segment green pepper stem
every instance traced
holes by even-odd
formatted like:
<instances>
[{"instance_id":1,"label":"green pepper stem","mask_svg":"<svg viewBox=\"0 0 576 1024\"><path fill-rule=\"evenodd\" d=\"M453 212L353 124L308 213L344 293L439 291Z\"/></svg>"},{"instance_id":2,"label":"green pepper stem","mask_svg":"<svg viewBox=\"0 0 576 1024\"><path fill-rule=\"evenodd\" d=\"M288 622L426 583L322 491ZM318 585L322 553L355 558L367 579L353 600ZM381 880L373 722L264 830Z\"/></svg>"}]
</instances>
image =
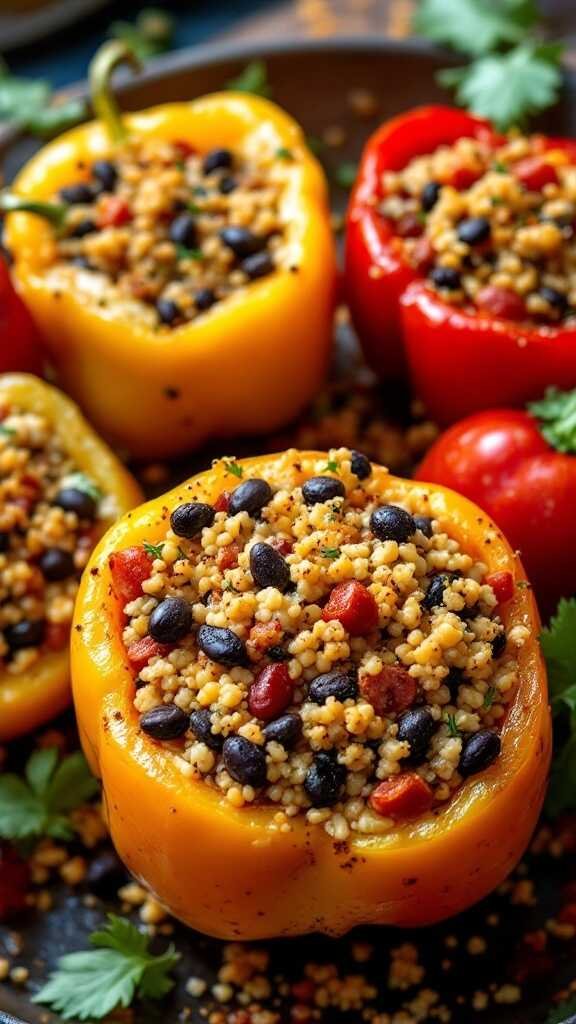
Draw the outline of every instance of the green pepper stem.
<instances>
[{"instance_id":1,"label":"green pepper stem","mask_svg":"<svg viewBox=\"0 0 576 1024\"><path fill-rule=\"evenodd\" d=\"M112 76L116 68L122 64L127 64L136 72L141 69L141 65L133 50L124 42L117 39L104 44L97 52L91 62L89 70L89 77L92 105L97 118L104 123L113 142L120 143L126 139L127 133L119 106L112 91L111 82Z\"/></svg>"},{"instance_id":2,"label":"green pepper stem","mask_svg":"<svg viewBox=\"0 0 576 1024\"><path fill-rule=\"evenodd\" d=\"M58 228L62 227L67 213L67 206L60 204L29 199L17 195L9 191L0 192L0 212L8 213L11 212L28 212L44 218Z\"/></svg>"}]
</instances>

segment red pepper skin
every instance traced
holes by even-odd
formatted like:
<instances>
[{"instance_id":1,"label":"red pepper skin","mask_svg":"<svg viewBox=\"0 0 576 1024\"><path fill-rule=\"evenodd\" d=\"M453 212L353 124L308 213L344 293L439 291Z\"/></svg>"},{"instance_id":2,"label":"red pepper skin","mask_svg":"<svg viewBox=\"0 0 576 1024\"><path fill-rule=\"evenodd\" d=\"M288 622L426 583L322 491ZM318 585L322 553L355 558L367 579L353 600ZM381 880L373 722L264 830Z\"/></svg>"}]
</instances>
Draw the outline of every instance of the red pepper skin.
<instances>
[{"instance_id":1,"label":"red pepper skin","mask_svg":"<svg viewBox=\"0 0 576 1024\"><path fill-rule=\"evenodd\" d=\"M441 145L450 145L463 136L497 138L487 122L454 108L428 105L403 114L383 124L369 140L364 151L356 184L351 196L347 217L346 256L346 294L353 321L368 361L382 379L394 379L405 375L406 369L399 304L400 298L410 283L421 275L406 262L392 223L378 213L377 206L383 197L381 178L385 171L399 171L416 156L431 152Z\"/></svg>"},{"instance_id":2,"label":"red pepper skin","mask_svg":"<svg viewBox=\"0 0 576 1024\"><path fill-rule=\"evenodd\" d=\"M352 636L366 635L378 624L378 609L374 598L364 585L356 580L350 580L338 584L334 587L324 608L322 617L324 621L338 620Z\"/></svg>"},{"instance_id":3,"label":"red pepper skin","mask_svg":"<svg viewBox=\"0 0 576 1024\"><path fill-rule=\"evenodd\" d=\"M496 522L513 546L518 548L543 614L553 611L559 598L574 594L576 575L576 547L574 543L574 509L576 505L576 457L555 451L543 438L534 419L521 410L502 409L478 413L451 427L433 445L416 472L417 479L440 483L457 491L479 504Z\"/></svg>"},{"instance_id":4,"label":"red pepper skin","mask_svg":"<svg viewBox=\"0 0 576 1024\"><path fill-rule=\"evenodd\" d=\"M28 311L12 286L8 269L4 260L0 257L0 373L19 371L31 373L39 376L43 375L44 365L38 333Z\"/></svg>"}]
</instances>

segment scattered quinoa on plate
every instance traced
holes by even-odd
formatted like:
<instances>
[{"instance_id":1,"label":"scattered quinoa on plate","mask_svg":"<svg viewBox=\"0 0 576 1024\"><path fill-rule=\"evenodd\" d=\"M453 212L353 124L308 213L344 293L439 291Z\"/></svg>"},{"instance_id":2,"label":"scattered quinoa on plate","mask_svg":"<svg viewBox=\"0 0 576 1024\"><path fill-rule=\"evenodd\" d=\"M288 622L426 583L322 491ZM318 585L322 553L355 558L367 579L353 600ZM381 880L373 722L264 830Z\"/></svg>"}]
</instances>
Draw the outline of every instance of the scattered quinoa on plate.
<instances>
[{"instance_id":1,"label":"scattered quinoa on plate","mask_svg":"<svg viewBox=\"0 0 576 1024\"><path fill-rule=\"evenodd\" d=\"M70 457L63 449L47 418L42 415L7 406L0 406L0 670L16 675L26 672L46 650L62 650L67 647L74 603L79 577L103 528L99 524L102 496L93 481L78 471Z\"/></svg>"},{"instance_id":2,"label":"scattered quinoa on plate","mask_svg":"<svg viewBox=\"0 0 576 1024\"><path fill-rule=\"evenodd\" d=\"M289 149L273 150L261 136L249 138L237 152L222 147L199 155L187 142L136 138L126 141L110 160L99 159L90 166L90 179L62 187L56 199L67 208L63 230L56 249L57 267L75 267L75 285L104 304L119 300L130 303L133 314L149 323L173 327L191 321L249 282L272 274L277 265L285 265L283 214L281 208L286 165L296 158ZM84 163L77 170L86 174Z\"/></svg>"},{"instance_id":3,"label":"scattered quinoa on plate","mask_svg":"<svg viewBox=\"0 0 576 1024\"><path fill-rule=\"evenodd\" d=\"M574 228L576 221L576 170L566 149L555 148L541 136L509 135L496 144L489 139L461 137L451 146L440 146L434 152L412 159L401 172L387 172L383 177L384 198L379 209L390 218L412 265L426 274L432 287L447 301L458 306L474 306L482 311L508 320L555 324L576 315L576 246Z\"/></svg>"},{"instance_id":4,"label":"scattered quinoa on plate","mask_svg":"<svg viewBox=\"0 0 576 1024\"><path fill-rule=\"evenodd\" d=\"M228 462L238 484L211 505L191 497L174 509L163 541L113 554L113 579L135 560L149 559L141 595L126 603L123 639L135 676L135 703L142 731L171 750L184 774L216 787L235 808L257 802L278 805L284 830L296 814L324 827L337 840L355 832L381 835L400 820L414 818L448 801L463 779L487 769L500 755L499 728L519 678L515 652L528 637L528 628L516 625L507 636L498 614L498 601L505 599L501 583L439 527L427 495L416 487L402 507L390 500L364 454L340 447L318 463L302 486L293 486L299 454L289 450L263 478L245 478L242 465Z\"/></svg>"}]
</instances>

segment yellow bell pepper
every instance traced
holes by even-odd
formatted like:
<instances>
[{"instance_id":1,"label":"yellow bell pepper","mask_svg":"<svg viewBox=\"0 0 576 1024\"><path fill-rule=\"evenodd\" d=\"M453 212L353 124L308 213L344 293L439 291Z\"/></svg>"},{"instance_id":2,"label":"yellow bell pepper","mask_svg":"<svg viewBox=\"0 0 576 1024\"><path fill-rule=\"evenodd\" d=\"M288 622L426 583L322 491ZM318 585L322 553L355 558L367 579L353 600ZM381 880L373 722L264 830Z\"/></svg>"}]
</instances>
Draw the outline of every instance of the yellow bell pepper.
<instances>
[{"instance_id":1,"label":"yellow bell pepper","mask_svg":"<svg viewBox=\"0 0 576 1024\"><path fill-rule=\"evenodd\" d=\"M83 749L93 769L102 778L109 826L118 852L127 865L177 917L196 929L225 939L252 939L317 931L338 935L357 925L371 923L411 926L431 923L452 915L484 896L505 878L525 849L541 808L550 758L551 736L545 670L538 644L539 618L531 591L517 586L514 598L502 608L506 628L520 623L530 629L530 638L519 654L519 684L502 729L502 754L488 770L465 781L448 804L418 820L398 824L383 836L354 834L347 842L334 842L322 827L310 825L300 816L291 820L291 831L283 834L273 825L277 807L259 804L236 809L208 784L183 777L170 754L139 730L139 716L133 705L134 680L122 642L122 603L113 593L110 556L129 547L163 540L170 512L185 500L215 501L229 482L220 464L166 494L146 504L114 526L96 550L80 587L72 645L73 690ZM381 467L373 467L373 479L380 480L389 501L401 501L414 488L429 496L429 511L468 553L486 563L490 572L511 571L517 581L525 578L517 556L478 507L449 489L390 477ZM283 467L285 486L297 486L310 476L322 453L296 453L290 470ZM278 455L242 460L245 478L272 474Z\"/></svg>"},{"instance_id":2,"label":"yellow bell pepper","mask_svg":"<svg viewBox=\"0 0 576 1024\"><path fill-rule=\"evenodd\" d=\"M22 170L14 185L14 194L2 196L2 209L22 211L8 214L6 241L14 257L14 282L34 317L65 389L76 399L100 432L138 456L165 456L189 450L213 437L270 432L294 417L316 393L324 375L330 350L335 282L335 258L324 175L293 118L266 99L237 92L223 92L189 102L172 103L120 118L104 85L114 65L127 56L118 43L102 54L95 72L95 106L104 118L75 128L42 149ZM112 157L117 140L127 134L135 138L185 142L200 153L224 146L243 155L256 145L272 153L289 151L290 159L277 159L283 182L279 215L285 227L286 257L274 272L239 289L194 320L181 326L155 329L127 314L120 303L103 306L84 291L58 287L50 273L55 261L56 229L63 209L52 201L62 186L87 179L93 161Z\"/></svg>"},{"instance_id":3,"label":"yellow bell pepper","mask_svg":"<svg viewBox=\"0 0 576 1024\"><path fill-rule=\"evenodd\" d=\"M101 534L120 516L142 500L141 491L129 473L94 432L71 401L56 389L33 376L25 374L6 374L0 376L0 405L40 414L50 422L56 436L79 470L87 474L107 497L105 518L100 522ZM61 712L70 703L69 653L67 648L57 651L46 651L27 673L15 675L0 670L0 741L6 741L30 731Z\"/></svg>"}]
</instances>

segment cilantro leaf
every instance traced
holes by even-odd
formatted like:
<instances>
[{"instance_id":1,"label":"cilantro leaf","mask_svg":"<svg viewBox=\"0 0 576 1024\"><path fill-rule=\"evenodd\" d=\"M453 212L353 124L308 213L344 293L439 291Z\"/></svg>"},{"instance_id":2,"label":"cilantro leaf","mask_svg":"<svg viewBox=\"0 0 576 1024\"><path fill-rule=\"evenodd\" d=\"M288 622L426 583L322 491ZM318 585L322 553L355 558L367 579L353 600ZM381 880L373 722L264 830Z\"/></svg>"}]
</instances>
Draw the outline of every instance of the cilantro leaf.
<instances>
[{"instance_id":1,"label":"cilantro leaf","mask_svg":"<svg viewBox=\"0 0 576 1024\"><path fill-rule=\"evenodd\" d=\"M341 549L338 547L330 548L332 547L323 547L320 552L321 556L331 560L335 560L339 558L341 554Z\"/></svg>"},{"instance_id":2,"label":"cilantro leaf","mask_svg":"<svg viewBox=\"0 0 576 1024\"><path fill-rule=\"evenodd\" d=\"M492 706L496 697L497 693L496 689L493 687L489 687L484 697L483 706L484 708L489 710Z\"/></svg>"},{"instance_id":3,"label":"cilantro leaf","mask_svg":"<svg viewBox=\"0 0 576 1024\"><path fill-rule=\"evenodd\" d=\"M353 185L357 175L358 167L357 163L350 161L345 161L338 165L335 170L333 175L335 183L340 187L344 189L350 189Z\"/></svg>"},{"instance_id":4,"label":"cilantro leaf","mask_svg":"<svg viewBox=\"0 0 576 1024\"><path fill-rule=\"evenodd\" d=\"M339 473L339 463L335 460L328 460L326 464L323 469L324 472L331 472L336 474Z\"/></svg>"},{"instance_id":5,"label":"cilantro leaf","mask_svg":"<svg viewBox=\"0 0 576 1024\"><path fill-rule=\"evenodd\" d=\"M566 453L576 453L576 390L565 392L551 386L546 391L543 399L528 404L528 411L538 420L541 432L544 437L556 450Z\"/></svg>"},{"instance_id":6,"label":"cilantro leaf","mask_svg":"<svg viewBox=\"0 0 576 1024\"><path fill-rule=\"evenodd\" d=\"M243 475L243 467L235 461L229 460L224 460L224 467L227 473L235 476L240 479Z\"/></svg>"},{"instance_id":7,"label":"cilantro leaf","mask_svg":"<svg viewBox=\"0 0 576 1024\"><path fill-rule=\"evenodd\" d=\"M165 52L171 48L174 42L175 30L174 20L163 10L155 8L145 8L139 14L134 23L120 20L112 23L109 31L109 35L126 43L137 57L143 61Z\"/></svg>"},{"instance_id":8,"label":"cilantro leaf","mask_svg":"<svg viewBox=\"0 0 576 1024\"><path fill-rule=\"evenodd\" d=\"M572 712L576 712L576 598L561 600L549 626L543 630L540 639L541 647L547 663L549 688L553 706L556 711L564 704Z\"/></svg>"},{"instance_id":9,"label":"cilantro leaf","mask_svg":"<svg viewBox=\"0 0 576 1024\"><path fill-rule=\"evenodd\" d=\"M83 100L73 99L67 101L53 103L53 91L48 81L22 78L12 75L5 64L0 64L0 121L11 123L32 134L44 137L49 137L77 123L87 115L87 105Z\"/></svg>"},{"instance_id":10,"label":"cilantro leaf","mask_svg":"<svg viewBox=\"0 0 576 1024\"><path fill-rule=\"evenodd\" d=\"M263 60L254 60L249 63L238 76L231 79L226 83L226 87L231 90L253 94L268 98L272 95L272 90L268 80L267 66Z\"/></svg>"},{"instance_id":11,"label":"cilantro leaf","mask_svg":"<svg viewBox=\"0 0 576 1024\"><path fill-rule=\"evenodd\" d=\"M279 159L286 161L293 161L293 152L289 148L281 146L275 151L275 156Z\"/></svg>"},{"instance_id":12,"label":"cilantro leaf","mask_svg":"<svg viewBox=\"0 0 576 1024\"><path fill-rule=\"evenodd\" d=\"M163 550L164 544L163 542L157 545L152 544L144 540L143 545L144 551L150 556L155 559L161 559Z\"/></svg>"},{"instance_id":13,"label":"cilantro leaf","mask_svg":"<svg viewBox=\"0 0 576 1024\"><path fill-rule=\"evenodd\" d=\"M204 258L204 254L200 248L194 248L190 249L180 244L176 246L176 253L178 261L187 260L193 260L200 263Z\"/></svg>"},{"instance_id":14,"label":"cilantro leaf","mask_svg":"<svg viewBox=\"0 0 576 1024\"><path fill-rule=\"evenodd\" d=\"M564 1024L576 1014L576 996L567 1002L562 1003L553 1010L547 1018L545 1024Z\"/></svg>"},{"instance_id":15,"label":"cilantro leaf","mask_svg":"<svg viewBox=\"0 0 576 1024\"><path fill-rule=\"evenodd\" d=\"M56 748L35 750L25 766L25 778L9 773L0 776L0 838L18 840L37 838L43 836L66 840L72 837L73 830L69 820L69 813L95 795L100 789L96 779L91 775L83 755L78 751L59 762Z\"/></svg>"},{"instance_id":16,"label":"cilantro leaf","mask_svg":"<svg viewBox=\"0 0 576 1024\"><path fill-rule=\"evenodd\" d=\"M534 26L539 18L534 0L505 0L497 4L490 0L422 0L414 18L413 26L415 31L434 41L448 46L458 51L475 55L486 54L504 44L515 44L521 41L526 30Z\"/></svg>"},{"instance_id":17,"label":"cilantro leaf","mask_svg":"<svg viewBox=\"0 0 576 1024\"><path fill-rule=\"evenodd\" d=\"M576 802L576 731L571 736L555 755L552 766L549 786L546 798L545 809L550 817L555 818L565 811L574 809Z\"/></svg>"},{"instance_id":18,"label":"cilantro leaf","mask_svg":"<svg viewBox=\"0 0 576 1024\"><path fill-rule=\"evenodd\" d=\"M469 67L452 69L438 73L440 84L456 88L456 101L477 114L488 118L501 130L523 123L528 116L544 109L556 102L562 83L562 74L559 66L562 53L562 44L542 44L532 41L528 41L503 54L497 53L486 55L473 62Z\"/></svg>"},{"instance_id":19,"label":"cilantro leaf","mask_svg":"<svg viewBox=\"0 0 576 1024\"><path fill-rule=\"evenodd\" d=\"M460 732L456 723L456 716L452 713L448 713L446 719L446 723L448 727L449 736L455 738L460 737Z\"/></svg>"},{"instance_id":20,"label":"cilantro leaf","mask_svg":"<svg viewBox=\"0 0 576 1024\"><path fill-rule=\"evenodd\" d=\"M103 493L99 486L87 474L80 472L76 472L66 476L62 483L63 486L84 492L94 499L94 501L98 501L102 498Z\"/></svg>"},{"instance_id":21,"label":"cilantro leaf","mask_svg":"<svg viewBox=\"0 0 576 1024\"><path fill-rule=\"evenodd\" d=\"M138 931L129 921L110 914L105 928L92 934L90 940L95 949L67 954L59 959L57 968L41 991L33 997L35 1002L49 1005L65 1020L76 1019L80 1020L101 1019L118 1007L128 1007L136 995L157 1000L170 991L174 983L170 975L179 958L172 943L164 953L157 956L149 952L149 938Z\"/></svg>"}]
</instances>

